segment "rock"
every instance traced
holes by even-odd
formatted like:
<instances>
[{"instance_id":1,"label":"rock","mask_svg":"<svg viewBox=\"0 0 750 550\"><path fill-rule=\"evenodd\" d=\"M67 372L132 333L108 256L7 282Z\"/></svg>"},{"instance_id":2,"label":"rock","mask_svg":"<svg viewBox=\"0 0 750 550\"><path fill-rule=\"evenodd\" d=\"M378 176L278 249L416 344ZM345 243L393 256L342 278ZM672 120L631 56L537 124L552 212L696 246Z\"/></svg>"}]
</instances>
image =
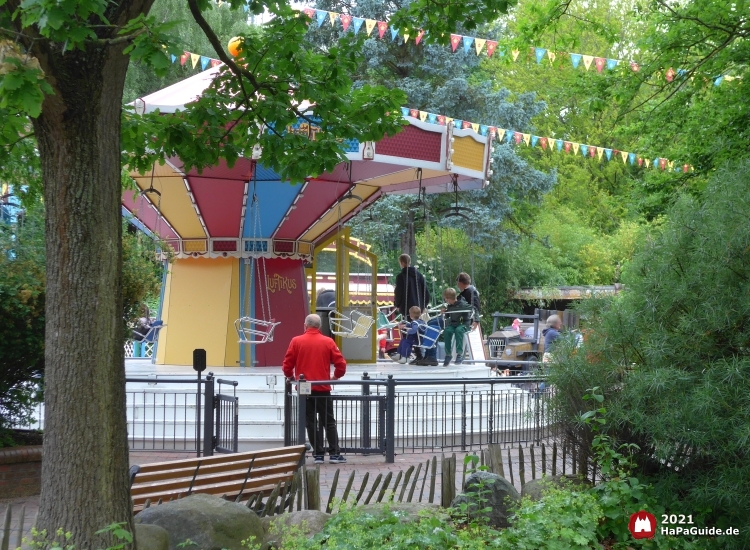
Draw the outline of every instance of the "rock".
<instances>
[{"instance_id":1,"label":"rock","mask_svg":"<svg viewBox=\"0 0 750 550\"><path fill-rule=\"evenodd\" d=\"M499 475L483 471L478 471L471 474L466 480L464 487L464 493L457 495L451 504L451 508L456 508L465 503L470 505L470 510L477 506L476 499L478 491L487 491L484 496L487 500L481 507L492 507L488 515L489 524L496 528L506 528L509 524L508 517L512 514L511 510L520 500L520 495L511 483ZM484 487L480 486L484 482Z\"/></svg>"},{"instance_id":2,"label":"rock","mask_svg":"<svg viewBox=\"0 0 750 550\"><path fill-rule=\"evenodd\" d=\"M261 519L265 534L265 542L268 548L280 548L280 544L285 534L289 532L296 534L303 534L308 537L311 537L323 530L331 515L315 510L302 510L276 516L266 517Z\"/></svg>"},{"instance_id":3,"label":"rock","mask_svg":"<svg viewBox=\"0 0 750 550\"><path fill-rule=\"evenodd\" d=\"M589 481L577 475L569 475L544 476L543 478L529 481L523 485L521 493L522 498L527 496L533 500L539 500L543 495L543 493L547 487L561 487L570 486L577 489L585 489L591 486Z\"/></svg>"},{"instance_id":4,"label":"rock","mask_svg":"<svg viewBox=\"0 0 750 550\"><path fill-rule=\"evenodd\" d=\"M210 495L198 494L188 497L145 509L135 517L136 524L158 525L169 533L169 550L177 550L179 544L189 540L196 544L189 547L198 550L243 550L242 541L255 536L255 543L263 543L264 533L260 518L245 506Z\"/></svg>"},{"instance_id":5,"label":"rock","mask_svg":"<svg viewBox=\"0 0 750 550\"><path fill-rule=\"evenodd\" d=\"M135 524L135 530L137 546L139 550L169 550L169 533L163 528L157 525L145 524Z\"/></svg>"},{"instance_id":6,"label":"rock","mask_svg":"<svg viewBox=\"0 0 750 550\"><path fill-rule=\"evenodd\" d=\"M420 512L427 510L431 516L441 513L441 508L437 504L421 503L389 502L391 503L379 503L357 506L357 509L373 515L380 515L384 513L387 506L390 511L399 515L401 523L408 523L420 520ZM448 515L443 513L444 519L448 519Z\"/></svg>"}]
</instances>

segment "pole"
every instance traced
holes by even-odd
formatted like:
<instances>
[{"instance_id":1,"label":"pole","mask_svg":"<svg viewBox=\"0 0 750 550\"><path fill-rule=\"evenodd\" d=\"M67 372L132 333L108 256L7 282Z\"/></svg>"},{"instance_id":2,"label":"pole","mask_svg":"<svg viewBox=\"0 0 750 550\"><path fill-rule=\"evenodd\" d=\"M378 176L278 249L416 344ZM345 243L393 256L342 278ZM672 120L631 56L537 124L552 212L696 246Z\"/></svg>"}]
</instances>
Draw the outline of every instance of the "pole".
<instances>
[{"instance_id":1,"label":"pole","mask_svg":"<svg viewBox=\"0 0 750 550\"><path fill-rule=\"evenodd\" d=\"M304 444L306 438L305 434L306 420L307 395L301 393L301 388L302 384L305 380L304 375L300 375L297 387L298 402L297 435L297 444ZM313 443L311 440L311 446Z\"/></svg>"},{"instance_id":2,"label":"pole","mask_svg":"<svg viewBox=\"0 0 750 550\"><path fill-rule=\"evenodd\" d=\"M362 401L361 427L362 439L362 446L365 448L371 448L371 412L370 405L371 401L365 397ZM362 384L362 396L370 396L370 384ZM369 380L369 376L366 371L362 376L362 380Z\"/></svg>"},{"instance_id":3,"label":"pole","mask_svg":"<svg viewBox=\"0 0 750 550\"><path fill-rule=\"evenodd\" d=\"M393 375L388 375L386 391L386 412L387 416L386 423L386 463L395 463L395 380L393 379Z\"/></svg>"},{"instance_id":4,"label":"pole","mask_svg":"<svg viewBox=\"0 0 750 550\"><path fill-rule=\"evenodd\" d=\"M201 374L206 368L206 353L205 349L193 349L193 368L197 373L196 409L196 453L199 458L201 455L201 447L200 443L201 425Z\"/></svg>"},{"instance_id":5,"label":"pole","mask_svg":"<svg viewBox=\"0 0 750 550\"><path fill-rule=\"evenodd\" d=\"M204 427L203 448L203 456L212 456L214 449L214 382L213 373L210 371L205 381Z\"/></svg>"}]
</instances>

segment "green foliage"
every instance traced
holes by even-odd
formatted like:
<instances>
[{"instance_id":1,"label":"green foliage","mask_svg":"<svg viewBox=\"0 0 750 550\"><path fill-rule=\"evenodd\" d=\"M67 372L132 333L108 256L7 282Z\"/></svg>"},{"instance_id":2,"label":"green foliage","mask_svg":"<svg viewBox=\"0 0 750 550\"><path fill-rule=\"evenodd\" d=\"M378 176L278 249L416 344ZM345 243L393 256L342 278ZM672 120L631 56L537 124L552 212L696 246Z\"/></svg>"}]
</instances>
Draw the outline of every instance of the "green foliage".
<instances>
[{"instance_id":1,"label":"green foliage","mask_svg":"<svg viewBox=\"0 0 750 550\"><path fill-rule=\"evenodd\" d=\"M152 303L158 299L161 287L163 271L166 267L156 260L156 252L157 243L143 234L139 230L135 235L128 230L128 222L123 220L123 236L122 240L123 252L123 314L125 321L125 331L124 340L132 337L132 331L136 326L138 318L142 316L143 305L150 301ZM150 305L148 309L153 310Z\"/></svg>"},{"instance_id":2,"label":"green foliage","mask_svg":"<svg viewBox=\"0 0 750 550\"><path fill-rule=\"evenodd\" d=\"M478 482L475 483L471 492L466 493L467 501L459 503L458 507L451 510L453 516L457 524L463 526L477 535L487 534L490 530L489 525L489 515L492 511L492 507L488 506L490 493L495 480L491 479L479 478ZM475 455L471 455L467 454L464 458L464 465L469 467L470 471L486 471L489 469L485 466L477 466L479 462L479 457Z\"/></svg>"},{"instance_id":3,"label":"green foliage","mask_svg":"<svg viewBox=\"0 0 750 550\"><path fill-rule=\"evenodd\" d=\"M23 542L24 546L35 550L75 550L75 545L71 543L73 536L71 532L61 528L57 529L54 536L49 536L46 530L38 530L32 526L30 538L23 537ZM123 550L130 547L133 542L133 536L131 532L126 529L127 524L123 522L116 522L94 533L97 535L110 535L118 542L112 546L108 546L106 550Z\"/></svg>"}]
</instances>

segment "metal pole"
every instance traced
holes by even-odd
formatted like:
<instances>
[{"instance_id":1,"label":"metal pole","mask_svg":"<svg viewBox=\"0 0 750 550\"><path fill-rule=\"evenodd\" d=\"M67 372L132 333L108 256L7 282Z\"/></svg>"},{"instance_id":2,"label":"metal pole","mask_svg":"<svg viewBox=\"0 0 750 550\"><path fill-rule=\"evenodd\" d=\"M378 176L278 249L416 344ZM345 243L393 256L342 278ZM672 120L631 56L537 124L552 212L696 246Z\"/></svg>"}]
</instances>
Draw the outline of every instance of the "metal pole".
<instances>
[{"instance_id":1,"label":"metal pole","mask_svg":"<svg viewBox=\"0 0 750 550\"><path fill-rule=\"evenodd\" d=\"M196 409L196 432L195 436L196 446L196 456L199 457L201 456L201 416L202 412L201 405L201 372L197 372Z\"/></svg>"},{"instance_id":2,"label":"metal pole","mask_svg":"<svg viewBox=\"0 0 750 550\"><path fill-rule=\"evenodd\" d=\"M363 399L361 402L362 406L361 419L362 447L366 448L371 448L371 420L370 399ZM363 396L370 396L370 384L363 384L361 392ZM362 380L369 380L369 376L367 372L364 372L362 376Z\"/></svg>"},{"instance_id":3,"label":"metal pole","mask_svg":"<svg viewBox=\"0 0 750 550\"><path fill-rule=\"evenodd\" d=\"M291 381L287 378L285 378L284 401L284 446L292 446L292 436L291 432L292 428L291 415L291 396L292 386Z\"/></svg>"},{"instance_id":4,"label":"metal pole","mask_svg":"<svg viewBox=\"0 0 750 550\"><path fill-rule=\"evenodd\" d=\"M205 382L204 409L204 425L203 456L213 456L214 444L214 380L213 373L209 372Z\"/></svg>"},{"instance_id":5,"label":"metal pole","mask_svg":"<svg viewBox=\"0 0 750 550\"><path fill-rule=\"evenodd\" d=\"M464 384L462 393L461 412L461 441L462 451L466 451L466 427L467 423L466 418L466 385Z\"/></svg>"},{"instance_id":6,"label":"metal pole","mask_svg":"<svg viewBox=\"0 0 750 550\"><path fill-rule=\"evenodd\" d=\"M299 445L304 444L306 438L305 434L306 420L306 416L307 396L300 392L301 387L301 383L305 381L304 375L300 375L297 386L298 404L298 416L297 420L298 424L297 437L297 444ZM314 442L310 441L311 445Z\"/></svg>"},{"instance_id":7,"label":"metal pole","mask_svg":"<svg viewBox=\"0 0 750 550\"><path fill-rule=\"evenodd\" d=\"M387 416L386 421L386 463L395 463L395 380L393 379L393 375L388 375L386 390L386 412Z\"/></svg>"}]
</instances>

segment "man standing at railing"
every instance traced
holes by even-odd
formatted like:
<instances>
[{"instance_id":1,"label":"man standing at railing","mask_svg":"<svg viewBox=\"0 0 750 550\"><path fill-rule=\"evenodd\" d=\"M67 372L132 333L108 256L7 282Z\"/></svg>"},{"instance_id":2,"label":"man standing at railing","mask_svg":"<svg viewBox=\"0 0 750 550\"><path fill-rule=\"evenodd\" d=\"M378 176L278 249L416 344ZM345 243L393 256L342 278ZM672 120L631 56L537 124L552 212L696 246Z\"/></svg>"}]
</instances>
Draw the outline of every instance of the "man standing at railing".
<instances>
[{"instance_id":1,"label":"man standing at railing","mask_svg":"<svg viewBox=\"0 0 750 550\"><path fill-rule=\"evenodd\" d=\"M334 340L320 333L321 321L320 315L310 314L305 318L305 333L291 340L282 365L284 375L288 378L298 379L303 374L306 381L337 380L344 376L346 369L346 362ZM346 459L341 455L330 385L313 384L311 390L312 394L307 401L306 414L306 429L313 449L315 464L323 464L325 452L323 435L324 431L329 445L329 462L334 463L345 463ZM330 370L331 364L335 365L332 378Z\"/></svg>"}]
</instances>

